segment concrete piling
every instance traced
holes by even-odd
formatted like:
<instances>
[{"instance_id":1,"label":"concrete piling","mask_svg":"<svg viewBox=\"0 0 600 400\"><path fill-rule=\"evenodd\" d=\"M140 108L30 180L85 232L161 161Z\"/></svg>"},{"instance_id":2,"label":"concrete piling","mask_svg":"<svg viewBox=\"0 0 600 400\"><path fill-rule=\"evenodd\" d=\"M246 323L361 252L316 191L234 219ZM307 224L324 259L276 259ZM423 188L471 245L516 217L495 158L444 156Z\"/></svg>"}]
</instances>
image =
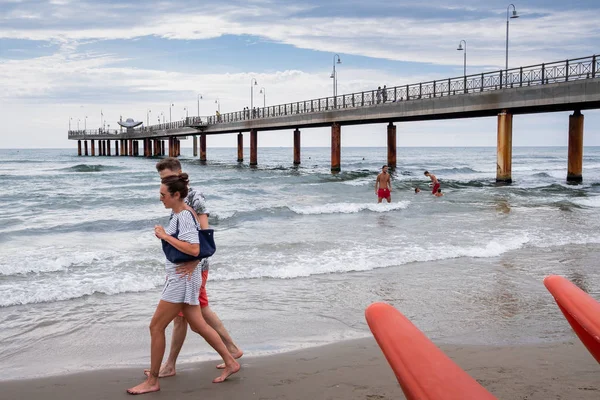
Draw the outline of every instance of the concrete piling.
<instances>
[{"instance_id":1,"label":"concrete piling","mask_svg":"<svg viewBox=\"0 0 600 400\"><path fill-rule=\"evenodd\" d=\"M331 130L331 171L335 173L341 171L341 126L337 123L333 123Z\"/></svg>"},{"instance_id":2,"label":"concrete piling","mask_svg":"<svg viewBox=\"0 0 600 400\"><path fill-rule=\"evenodd\" d=\"M578 109L573 114L569 116L569 128L568 151L568 163L567 182L578 183L582 182L583 150L583 141L584 117Z\"/></svg>"},{"instance_id":3,"label":"concrete piling","mask_svg":"<svg viewBox=\"0 0 600 400\"><path fill-rule=\"evenodd\" d=\"M512 170L512 126L513 116L509 111L505 110L498 115L497 148L497 171L496 182L507 183L512 183L512 178L511 172Z\"/></svg>"}]
</instances>

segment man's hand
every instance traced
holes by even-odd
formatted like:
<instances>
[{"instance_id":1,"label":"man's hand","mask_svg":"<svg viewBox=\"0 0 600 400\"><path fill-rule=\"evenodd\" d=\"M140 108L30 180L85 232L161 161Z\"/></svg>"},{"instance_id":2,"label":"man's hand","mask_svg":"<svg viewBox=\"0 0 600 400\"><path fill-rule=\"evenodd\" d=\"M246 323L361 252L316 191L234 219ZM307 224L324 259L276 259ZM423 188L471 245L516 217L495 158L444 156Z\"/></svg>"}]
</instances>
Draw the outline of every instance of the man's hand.
<instances>
[{"instance_id":1,"label":"man's hand","mask_svg":"<svg viewBox=\"0 0 600 400\"><path fill-rule=\"evenodd\" d=\"M181 277L183 277L187 276L188 280L191 280L191 278L200 261L198 260L194 260L178 265L176 269L176 273Z\"/></svg>"}]
</instances>

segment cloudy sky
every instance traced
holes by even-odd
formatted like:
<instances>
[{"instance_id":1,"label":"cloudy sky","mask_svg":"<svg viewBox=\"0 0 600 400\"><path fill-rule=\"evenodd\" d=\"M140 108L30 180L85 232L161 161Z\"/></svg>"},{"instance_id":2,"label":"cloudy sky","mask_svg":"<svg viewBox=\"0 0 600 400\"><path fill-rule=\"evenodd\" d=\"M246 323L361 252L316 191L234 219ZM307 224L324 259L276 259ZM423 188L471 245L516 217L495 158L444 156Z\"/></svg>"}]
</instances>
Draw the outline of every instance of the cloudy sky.
<instances>
[{"instance_id":1,"label":"cloudy sky","mask_svg":"<svg viewBox=\"0 0 600 400\"><path fill-rule=\"evenodd\" d=\"M220 102L221 113L236 111L250 105L250 79L257 78L254 105L269 105L328 96L332 91L331 73L334 54L338 53L343 64L337 65L339 94L375 88L380 85L395 86L462 75L463 53L456 50L459 40L467 41L467 74L504 68L507 2L492 0L431 0L424 2L397 0L309 0L299 1L269 0L220 1L184 0L173 1L93 0L0 0L0 148L75 147L67 138L67 128L99 128L102 112L107 124L114 128L120 116L156 124L158 118L178 120L187 114L213 115ZM600 54L600 2L596 0L530 0L514 4L521 18L510 20L510 67L521 66ZM495 146L496 118L398 124L398 146ZM567 145L568 112L514 117L513 145ZM343 128L343 146L386 146L385 125L368 125ZM600 111L586 111L584 145L600 145ZM259 132L259 146L292 146L292 131ZM328 129L304 129L303 146L329 146L330 137ZM235 134L208 138L209 146L236 146ZM257 92L264 87L266 96Z\"/></svg>"}]
</instances>

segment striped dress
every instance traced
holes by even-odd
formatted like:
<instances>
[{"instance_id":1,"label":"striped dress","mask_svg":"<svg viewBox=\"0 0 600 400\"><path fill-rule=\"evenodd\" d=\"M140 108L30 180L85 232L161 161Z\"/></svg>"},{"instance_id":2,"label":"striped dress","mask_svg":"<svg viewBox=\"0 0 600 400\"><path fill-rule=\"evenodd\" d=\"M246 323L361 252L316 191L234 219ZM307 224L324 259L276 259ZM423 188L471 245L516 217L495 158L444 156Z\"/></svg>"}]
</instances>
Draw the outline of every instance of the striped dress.
<instances>
[{"instance_id":1,"label":"striped dress","mask_svg":"<svg viewBox=\"0 0 600 400\"><path fill-rule=\"evenodd\" d=\"M190 280L188 276L180 277L176 272L177 264L172 263L166 259L165 263L165 267L167 275L165 286L162 293L161 300L173 303L184 303L192 305L199 305L199 294L201 283L201 275L200 268L195 269ZM177 231L177 224L179 228L178 239L185 242L197 244L199 243L196 220L190 211L185 210L178 213L173 213L168 226L165 230L167 234L172 235Z\"/></svg>"}]
</instances>

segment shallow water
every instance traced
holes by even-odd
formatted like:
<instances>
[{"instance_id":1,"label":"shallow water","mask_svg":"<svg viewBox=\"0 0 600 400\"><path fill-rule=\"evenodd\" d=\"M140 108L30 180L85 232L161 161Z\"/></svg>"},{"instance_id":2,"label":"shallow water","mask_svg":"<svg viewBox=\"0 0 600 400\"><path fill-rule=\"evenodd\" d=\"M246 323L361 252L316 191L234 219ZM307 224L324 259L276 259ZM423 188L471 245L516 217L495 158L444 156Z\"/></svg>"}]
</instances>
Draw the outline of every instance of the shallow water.
<instances>
[{"instance_id":1,"label":"shallow water","mask_svg":"<svg viewBox=\"0 0 600 400\"><path fill-rule=\"evenodd\" d=\"M513 186L495 185L495 148L398 148L399 167L393 174L392 204L376 204L374 181L386 155L383 148L343 148L341 174L329 173L329 148L303 148L303 165L293 168L291 149L260 148L258 169L235 163L235 149L209 149L209 164L201 165L186 148L181 159L194 187L201 189L208 198L218 249L211 262L208 298L237 341L251 354L261 354L368 335L363 309L374 300L392 302L432 338L445 342L495 344L564 340L572 334L540 281L549 273L563 274L599 299L600 281L597 261L600 248L600 220L596 217L600 204L600 148L585 148L583 185L566 185L566 148L514 148L513 153ZM158 178L154 168L156 159L120 157L77 157L74 149L62 150L0 150L0 333L0 362L8 370L3 379L148 361L148 324L164 282L163 255L151 228L166 223L168 213L158 200ZM183 362L215 357L200 338L190 336L181 356ZM425 168L437 175L447 196L435 198L429 194ZM424 190L417 196L411 189L418 185Z\"/></svg>"}]
</instances>

